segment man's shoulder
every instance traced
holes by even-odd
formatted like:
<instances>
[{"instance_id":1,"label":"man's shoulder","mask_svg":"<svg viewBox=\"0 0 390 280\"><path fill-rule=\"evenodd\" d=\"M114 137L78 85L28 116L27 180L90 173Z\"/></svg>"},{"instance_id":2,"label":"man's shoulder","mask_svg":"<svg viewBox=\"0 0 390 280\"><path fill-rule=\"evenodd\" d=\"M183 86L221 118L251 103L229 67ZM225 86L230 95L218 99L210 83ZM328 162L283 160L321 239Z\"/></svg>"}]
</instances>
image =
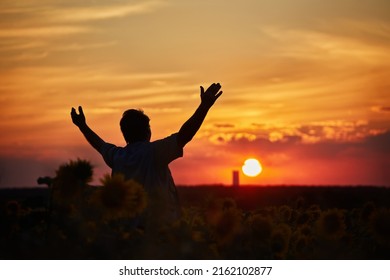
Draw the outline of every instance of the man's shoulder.
<instances>
[{"instance_id":1,"label":"man's shoulder","mask_svg":"<svg viewBox=\"0 0 390 280\"><path fill-rule=\"evenodd\" d=\"M177 138L177 133L175 133L165 138L152 142L152 148L153 152L158 160L161 164L169 164L170 162L183 155L183 149L178 145Z\"/></svg>"},{"instance_id":2,"label":"man's shoulder","mask_svg":"<svg viewBox=\"0 0 390 280\"><path fill-rule=\"evenodd\" d=\"M177 134L179 133L174 133L166 137L155 140L149 143L153 144L158 143L163 141L164 142L172 142L177 141Z\"/></svg>"},{"instance_id":3,"label":"man's shoulder","mask_svg":"<svg viewBox=\"0 0 390 280\"><path fill-rule=\"evenodd\" d=\"M102 145L100 152L103 156L103 157L108 156L112 156L110 157L126 152L126 147L128 146L124 147L118 146L114 144L105 142L104 145Z\"/></svg>"}]
</instances>

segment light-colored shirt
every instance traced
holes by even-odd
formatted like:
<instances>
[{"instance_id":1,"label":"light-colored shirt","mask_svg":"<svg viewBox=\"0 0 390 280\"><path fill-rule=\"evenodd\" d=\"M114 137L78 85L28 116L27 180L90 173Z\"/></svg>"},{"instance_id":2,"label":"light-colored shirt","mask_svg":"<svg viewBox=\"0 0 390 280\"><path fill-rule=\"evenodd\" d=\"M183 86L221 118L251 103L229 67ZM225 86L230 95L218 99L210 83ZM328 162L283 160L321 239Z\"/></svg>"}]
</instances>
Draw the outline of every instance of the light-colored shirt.
<instances>
[{"instance_id":1,"label":"light-colored shirt","mask_svg":"<svg viewBox=\"0 0 390 280\"><path fill-rule=\"evenodd\" d=\"M151 142L138 142L130 144L124 147L118 147L109 143L104 144L100 152L105 162L112 170L112 174L121 173L128 179L132 179L142 185L149 196L149 203L155 210L154 212L162 216L161 219L173 219L178 218L180 210L175 184L168 166L171 161L183 156L183 148L179 147L177 141L177 134L173 134L163 139Z\"/></svg>"}]
</instances>

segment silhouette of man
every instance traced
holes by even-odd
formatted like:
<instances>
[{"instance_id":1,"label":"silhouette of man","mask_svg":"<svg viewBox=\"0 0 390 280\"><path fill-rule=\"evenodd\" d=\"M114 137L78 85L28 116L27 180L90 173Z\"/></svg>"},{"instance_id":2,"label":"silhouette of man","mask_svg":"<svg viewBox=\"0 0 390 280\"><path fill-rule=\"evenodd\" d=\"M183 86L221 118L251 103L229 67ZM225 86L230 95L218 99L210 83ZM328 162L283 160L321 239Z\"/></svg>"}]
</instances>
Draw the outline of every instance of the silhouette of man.
<instances>
[{"instance_id":1,"label":"silhouette of man","mask_svg":"<svg viewBox=\"0 0 390 280\"><path fill-rule=\"evenodd\" d=\"M149 123L150 119L142 110L137 110L131 109L124 112L120 124L121 131L127 144L125 147L118 147L112 144L106 142L101 138L87 125L85 116L80 105L78 114L73 107L71 111L71 117L73 122L80 130L92 147L96 149L102 156L107 165L112 169L112 174L122 173L126 179L132 179L141 184L145 189L149 197L149 204L148 209L155 209L151 215L158 214L160 220L165 221L173 221L179 217L180 211L176 189L168 164L174 160L183 156L183 148L192 139L199 129L203 122L209 110L222 93L220 83L212 83L206 91L201 85L200 90L201 102L195 112L182 126L179 131L163 139L151 142L151 131Z\"/></svg>"}]
</instances>

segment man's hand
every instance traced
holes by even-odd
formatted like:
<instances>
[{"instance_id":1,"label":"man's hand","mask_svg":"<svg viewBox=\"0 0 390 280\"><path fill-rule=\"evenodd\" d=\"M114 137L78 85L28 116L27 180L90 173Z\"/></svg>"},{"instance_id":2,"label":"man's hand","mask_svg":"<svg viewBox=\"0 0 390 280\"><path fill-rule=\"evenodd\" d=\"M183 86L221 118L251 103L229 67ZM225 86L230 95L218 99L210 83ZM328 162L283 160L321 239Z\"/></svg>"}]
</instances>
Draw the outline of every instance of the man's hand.
<instances>
[{"instance_id":1,"label":"man's hand","mask_svg":"<svg viewBox=\"0 0 390 280\"><path fill-rule=\"evenodd\" d=\"M218 83L213 83L205 92L202 86L200 88L201 94L201 103L195 112L182 126L178 133L177 139L179 147L183 148L194 136L197 132L202 124L209 110L222 93L221 89L221 85Z\"/></svg>"},{"instance_id":2,"label":"man's hand","mask_svg":"<svg viewBox=\"0 0 390 280\"><path fill-rule=\"evenodd\" d=\"M213 83L213 84L209 86L209 87L205 92L204 89L201 85L200 88L201 94L201 104L207 106L207 108L213 107L212 106L219 97L220 96L221 96L223 92L221 90L220 92L221 86L219 83Z\"/></svg>"},{"instance_id":3,"label":"man's hand","mask_svg":"<svg viewBox=\"0 0 390 280\"><path fill-rule=\"evenodd\" d=\"M74 124L80 128L81 127L86 125L86 119L81 106L78 107L79 111L79 114L77 114L76 109L72 107L71 113L71 117Z\"/></svg>"},{"instance_id":4,"label":"man's hand","mask_svg":"<svg viewBox=\"0 0 390 280\"><path fill-rule=\"evenodd\" d=\"M71 117L74 124L78 127L85 137L90 144L100 153L102 148L105 143L106 142L102 139L93 131L91 129L86 123L86 119L81 106L79 106L78 109L79 110L79 114L77 113L75 108L71 108Z\"/></svg>"}]
</instances>

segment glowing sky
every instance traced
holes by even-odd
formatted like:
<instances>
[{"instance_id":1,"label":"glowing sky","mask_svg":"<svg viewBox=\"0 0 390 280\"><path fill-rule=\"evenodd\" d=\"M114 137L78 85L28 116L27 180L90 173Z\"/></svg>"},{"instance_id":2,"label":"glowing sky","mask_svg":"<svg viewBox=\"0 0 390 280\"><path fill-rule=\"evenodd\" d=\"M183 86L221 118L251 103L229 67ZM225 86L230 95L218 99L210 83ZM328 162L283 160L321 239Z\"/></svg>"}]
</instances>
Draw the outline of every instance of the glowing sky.
<instances>
[{"instance_id":1,"label":"glowing sky","mask_svg":"<svg viewBox=\"0 0 390 280\"><path fill-rule=\"evenodd\" d=\"M257 178L240 177L243 184L355 184L390 185L390 2L386 0L268 0L201 0L197 1L181 0L130 1L99 0L95 1L1 0L0 5L0 105L2 116L0 120L0 186L32 186L39 176L52 175L59 164L78 157L91 160L96 167L95 183L109 170L100 157L87 143L71 122L69 114L72 106L83 105L88 123L106 141L121 145L125 144L119 129L119 120L123 111L129 108L142 108L151 117L152 139L161 138L177 131L199 104L199 86L217 82L222 84L224 93L210 113L196 137L185 149L185 157L170 165L176 184L231 183L231 170L239 170L247 157L255 157L262 163L263 171Z\"/></svg>"}]
</instances>

